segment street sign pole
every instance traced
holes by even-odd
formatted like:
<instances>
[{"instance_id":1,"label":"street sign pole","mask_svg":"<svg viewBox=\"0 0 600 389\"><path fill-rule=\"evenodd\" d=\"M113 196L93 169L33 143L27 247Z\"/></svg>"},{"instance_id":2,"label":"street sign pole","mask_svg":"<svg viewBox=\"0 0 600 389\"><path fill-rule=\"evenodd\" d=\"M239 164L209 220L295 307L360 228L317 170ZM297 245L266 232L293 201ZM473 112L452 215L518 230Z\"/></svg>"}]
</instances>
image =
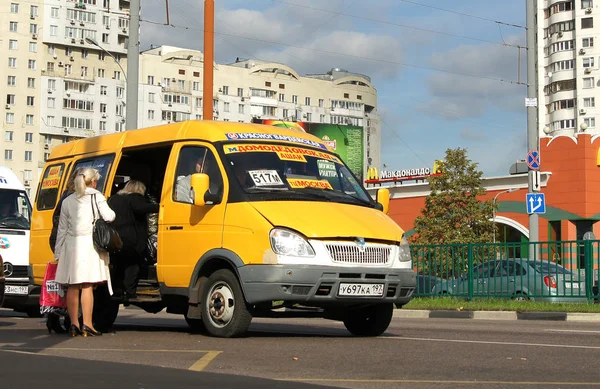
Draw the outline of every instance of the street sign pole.
<instances>
[{"instance_id":1,"label":"street sign pole","mask_svg":"<svg viewBox=\"0 0 600 389\"><path fill-rule=\"evenodd\" d=\"M536 71L535 67L537 50L535 39L535 6L536 2L529 0L525 0L526 6L526 22L527 30L526 34L527 54L527 97L530 101L537 97L537 86ZM527 138L528 150L538 151L538 137L537 114L538 104L527 104ZM540 259L537 250L538 245L532 244L532 242L539 242L538 220L538 216L535 212L529 215L529 257L535 259ZM531 194L534 190L534 186L533 182L535 172L530 169L529 174L528 187Z\"/></svg>"}]
</instances>

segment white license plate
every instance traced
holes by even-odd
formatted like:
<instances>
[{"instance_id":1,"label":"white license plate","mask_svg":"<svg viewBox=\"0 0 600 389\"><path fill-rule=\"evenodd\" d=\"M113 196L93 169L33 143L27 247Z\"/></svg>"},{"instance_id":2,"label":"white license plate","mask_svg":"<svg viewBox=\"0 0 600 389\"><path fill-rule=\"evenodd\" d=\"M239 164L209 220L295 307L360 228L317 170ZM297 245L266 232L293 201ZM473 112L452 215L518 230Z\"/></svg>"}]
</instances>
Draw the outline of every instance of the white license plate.
<instances>
[{"instance_id":1,"label":"white license plate","mask_svg":"<svg viewBox=\"0 0 600 389\"><path fill-rule=\"evenodd\" d=\"M5 294L9 294L26 295L28 294L28 288L29 287L25 286L5 285Z\"/></svg>"},{"instance_id":2,"label":"white license plate","mask_svg":"<svg viewBox=\"0 0 600 389\"><path fill-rule=\"evenodd\" d=\"M578 283L568 283L567 282L566 287L573 289L578 289L580 288L580 284Z\"/></svg>"},{"instance_id":3,"label":"white license plate","mask_svg":"<svg viewBox=\"0 0 600 389\"><path fill-rule=\"evenodd\" d=\"M347 283L340 283L339 288L338 295L343 296L383 296L384 288L384 284L369 284Z\"/></svg>"}]
</instances>

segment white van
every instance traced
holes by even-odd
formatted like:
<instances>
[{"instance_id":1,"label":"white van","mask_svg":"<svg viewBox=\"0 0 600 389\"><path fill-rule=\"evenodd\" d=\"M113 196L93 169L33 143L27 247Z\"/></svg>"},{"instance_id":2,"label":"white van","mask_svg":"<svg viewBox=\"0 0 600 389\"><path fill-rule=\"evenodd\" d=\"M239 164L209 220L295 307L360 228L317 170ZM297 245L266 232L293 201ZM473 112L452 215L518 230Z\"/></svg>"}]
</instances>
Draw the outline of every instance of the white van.
<instances>
[{"instance_id":1,"label":"white van","mask_svg":"<svg viewBox=\"0 0 600 389\"><path fill-rule=\"evenodd\" d=\"M39 316L39 294L30 296L29 277L29 256L31 205L23 184L12 170L4 166L0 166L0 254L3 259L3 270L5 278L5 297L3 307L25 312L31 316Z\"/></svg>"}]
</instances>

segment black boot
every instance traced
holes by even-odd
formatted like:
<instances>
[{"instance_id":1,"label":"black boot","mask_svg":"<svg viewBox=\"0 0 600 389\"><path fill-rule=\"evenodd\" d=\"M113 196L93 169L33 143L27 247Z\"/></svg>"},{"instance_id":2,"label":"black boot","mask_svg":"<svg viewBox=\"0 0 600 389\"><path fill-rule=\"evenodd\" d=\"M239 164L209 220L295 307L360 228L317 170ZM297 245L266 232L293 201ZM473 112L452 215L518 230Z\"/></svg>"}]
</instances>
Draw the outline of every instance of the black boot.
<instances>
[{"instance_id":1,"label":"black boot","mask_svg":"<svg viewBox=\"0 0 600 389\"><path fill-rule=\"evenodd\" d=\"M47 317L46 326L50 335L52 331L53 331L58 334L63 334L67 332L67 330L63 327L62 326L60 322L60 317L58 314L54 313L49 313Z\"/></svg>"}]
</instances>

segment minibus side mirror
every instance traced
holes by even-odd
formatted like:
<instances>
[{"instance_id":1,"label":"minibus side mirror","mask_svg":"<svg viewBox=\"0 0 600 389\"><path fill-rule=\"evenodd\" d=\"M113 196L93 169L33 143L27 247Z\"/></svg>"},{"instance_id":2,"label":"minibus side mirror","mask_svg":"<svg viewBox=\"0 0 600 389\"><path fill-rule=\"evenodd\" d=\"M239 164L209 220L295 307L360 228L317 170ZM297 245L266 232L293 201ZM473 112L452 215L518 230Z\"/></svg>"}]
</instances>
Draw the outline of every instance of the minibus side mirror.
<instances>
[{"instance_id":1,"label":"minibus side mirror","mask_svg":"<svg viewBox=\"0 0 600 389\"><path fill-rule=\"evenodd\" d=\"M376 198L376 202L381 205L383 209L380 210L386 214L388 214L389 210L390 193L388 188L379 188L377 191Z\"/></svg>"},{"instance_id":2,"label":"minibus side mirror","mask_svg":"<svg viewBox=\"0 0 600 389\"><path fill-rule=\"evenodd\" d=\"M210 182L208 174L198 173L191 176L191 184L193 200L193 204L197 206L202 206L206 205L205 196L209 189Z\"/></svg>"}]
</instances>

